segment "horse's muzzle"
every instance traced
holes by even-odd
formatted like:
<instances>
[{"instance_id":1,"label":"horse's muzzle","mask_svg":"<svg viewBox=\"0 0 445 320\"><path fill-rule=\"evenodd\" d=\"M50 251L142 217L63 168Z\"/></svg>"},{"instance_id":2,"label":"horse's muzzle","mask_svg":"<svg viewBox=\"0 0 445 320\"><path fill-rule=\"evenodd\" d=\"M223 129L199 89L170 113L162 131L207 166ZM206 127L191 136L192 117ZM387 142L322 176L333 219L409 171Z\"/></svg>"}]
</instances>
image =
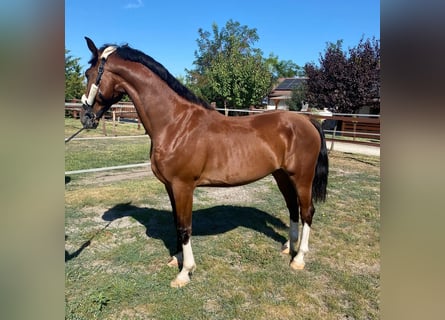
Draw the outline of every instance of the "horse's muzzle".
<instances>
[{"instance_id":1,"label":"horse's muzzle","mask_svg":"<svg viewBox=\"0 0 445 320\"><path fill-rule=\"evenodd\" d=\"M82 124L85 129L96 129L99 123L99 122L94 113L87 111L86 112L82 112L81 115L80 119Z\"/></svg>"}]
</instances>

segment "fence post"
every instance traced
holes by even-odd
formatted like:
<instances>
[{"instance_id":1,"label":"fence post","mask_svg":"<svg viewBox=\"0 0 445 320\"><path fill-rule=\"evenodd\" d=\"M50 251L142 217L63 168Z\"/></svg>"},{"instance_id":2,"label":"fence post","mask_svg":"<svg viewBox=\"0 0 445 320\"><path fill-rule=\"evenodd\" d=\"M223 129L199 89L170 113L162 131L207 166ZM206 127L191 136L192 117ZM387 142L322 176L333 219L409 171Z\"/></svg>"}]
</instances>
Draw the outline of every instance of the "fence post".
<instances>
[{"instance_id":1,"label":"fence post","mask_svg":"<svg viewBox=\"0 0 445 320\"><path fill-rule=\"evenodd\" d=\"M105 121L105 117L104 114L101 118L102 122L103 132L104 136L107 136L106 131Z\"/></svg>"},{"instance_id":2,"label":"fence post","mask_svg":"<svg viewBox=\"0 0 445 320\"><path fill-rule=\"evenodd\" d=\"M115 130L116 124L115 122L116 118L116 113L114 109L112 112L113 131L113 135L116 136L116 128Z\"/></svg>"},{"instance_id":3,"label":"fence post","mask_svg":"<svg viewBox=\"0 0 445 320\"><path fill-rule=\"evenodd\" d=\"M359 121L352 121L353 123L353 141L357 140L356 139L356 132L357 122Z\"/></svg>"}]
</instances>

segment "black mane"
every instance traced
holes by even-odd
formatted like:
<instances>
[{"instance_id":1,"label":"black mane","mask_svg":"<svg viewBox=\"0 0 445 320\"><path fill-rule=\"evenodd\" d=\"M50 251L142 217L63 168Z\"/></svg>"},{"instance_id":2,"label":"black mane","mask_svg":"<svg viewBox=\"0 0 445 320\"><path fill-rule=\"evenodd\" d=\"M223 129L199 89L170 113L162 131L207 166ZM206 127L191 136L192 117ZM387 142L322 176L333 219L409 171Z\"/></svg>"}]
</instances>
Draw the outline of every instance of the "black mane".
<instances>
[{"instance_id":1,"label":"black mane","mask_svg":"<svg viewBox=\"0 0 445 320\"><path fill-rule=\"evenodd\" d=\"M168 84L169 87L182 97L191 102L202 106L207 109L213 109L207 102L202 99L198 97L182 84L162 65L149 56L138 50L132 48L127 45L117 46L116 54L123 59L134 62L140 63L149 69L157 75L164 81ZM103 50L110 45L105 45L99 50Z\"/></svg>"}]
</instances>

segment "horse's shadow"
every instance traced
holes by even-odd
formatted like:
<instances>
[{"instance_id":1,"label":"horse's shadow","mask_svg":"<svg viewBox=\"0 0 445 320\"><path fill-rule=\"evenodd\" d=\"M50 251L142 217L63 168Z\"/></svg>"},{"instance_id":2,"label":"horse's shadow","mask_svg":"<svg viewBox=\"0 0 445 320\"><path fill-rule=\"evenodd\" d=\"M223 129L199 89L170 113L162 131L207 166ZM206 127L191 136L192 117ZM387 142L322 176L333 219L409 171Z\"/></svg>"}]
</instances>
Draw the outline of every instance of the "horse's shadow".
<instances>
[{"instance_id":1,"label":"horse's shadow","mask_svg":"<svg viewBox=\"0 0 445 320\"><path fill-rule=\"evenodd\" d=\"M287 226L279 219L263 211L250 207L228 206L224 205L193 211L193 225L192 236L205 236L222 234L239 227L243 227L254 230L261 233L282 244L286 241L286 238L276 231L275 229L287 230ZM105 221L111 222L124 217L132 217L146 228L146 233L148 237L162 240L172 256L176 251L176 231L174 226L172 213L168 211L136 206L129 203L123 203L115 206L104 213L102 217Z\"/></svg>"}]
</instances>

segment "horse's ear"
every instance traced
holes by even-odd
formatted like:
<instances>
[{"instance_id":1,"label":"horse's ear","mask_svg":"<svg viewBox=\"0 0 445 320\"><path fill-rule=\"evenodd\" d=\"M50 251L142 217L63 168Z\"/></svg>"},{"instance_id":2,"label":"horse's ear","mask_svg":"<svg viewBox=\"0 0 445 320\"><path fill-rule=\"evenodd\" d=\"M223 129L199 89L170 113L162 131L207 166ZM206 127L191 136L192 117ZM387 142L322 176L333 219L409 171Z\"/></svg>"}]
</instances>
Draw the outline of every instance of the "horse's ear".
<instances>
[{"instance_id":1,"label":"horse's ear","mask_svg":"<svg viewBox=\"0 0 445 320\"><path fill-rule=\"evenodd\" d=\"M98 50L94 43L90 38L86 37L85 37L87 44L88 47L92 53L94 57L98 57Z\"/></svg>"}]
</instances>

